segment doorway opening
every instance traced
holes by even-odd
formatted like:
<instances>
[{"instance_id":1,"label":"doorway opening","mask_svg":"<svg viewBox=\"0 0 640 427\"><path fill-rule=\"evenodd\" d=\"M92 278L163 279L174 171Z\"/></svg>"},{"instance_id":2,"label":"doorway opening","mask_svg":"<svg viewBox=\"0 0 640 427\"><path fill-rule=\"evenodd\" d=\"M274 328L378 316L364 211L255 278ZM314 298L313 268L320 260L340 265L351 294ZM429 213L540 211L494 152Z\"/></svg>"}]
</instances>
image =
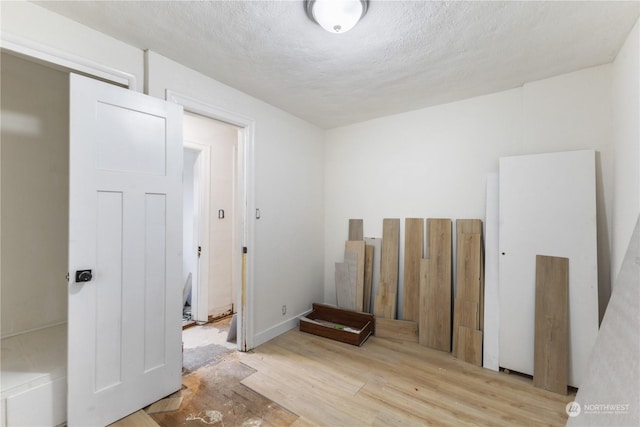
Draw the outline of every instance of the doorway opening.
<instances>
[{"instance_id":1,"label":"doorway opening","mask_svg":"<svg viewBox=\"0 0 640 427\"><path fill-rule=\"evenodd\" d=\"M167 89L166 100L184 106L184 148L194 151L191 156L194 170L193 179L194 202L198 202L194 212L202 220L194 221L194 230L203 242L209 239L209 247L193 243L190 249L191 254L200 252L199 261L191 273L191 313L197 312L195 319L201 322L209 321L210 312L213 320L227 313L234 313L229 330L231 334L235 333L238 351L247 351L253 348L253 267L254 263L253 250L255 222L249 213L255 211L253 174L254 162L253 158L255 125L253 119L200 101ZM211 257L215 258L218 250L230 252L229 258L213 259L223 265L227 280L231 281L231 306L224 296L230 290L220 287L220 293L209 285L203 286L203 279L212 280L212 275L206 269L212 268ZM210 140L216 132L224 133L229 142L222 147L220 156L212 156L214 148ZM208 238L222 225L220 241ZM217 204L215 200L225 200L229 207ZM193 272L199 276L196 285ZM201 126L194 126L190 122L199 122ZM218 189L222 194L211 196ZM184 277L186 283L189 276L186 271ZM204 183L210 186L209 190L204 188ZM205 248L209 253L205 258ZM208 196L209 202L203 202ZM205 131L199 130L203 126Z\"/></svg>"},{"instance_id":2,"label":"doorway opening","mask_svg":"<svg viewBox=\"0 0 640 427\"><path fill-rule=\"evenodd\" d=\"M183 189L183 325L202 324L233 315L235 311L237 273L233 267L237 263L240 252L238 240L233 237L237 235L236 194L236 166L237 162L239 129L235 126L201 115L185 112L183 123L184 150Z\"/></svg>"}]
</instances>

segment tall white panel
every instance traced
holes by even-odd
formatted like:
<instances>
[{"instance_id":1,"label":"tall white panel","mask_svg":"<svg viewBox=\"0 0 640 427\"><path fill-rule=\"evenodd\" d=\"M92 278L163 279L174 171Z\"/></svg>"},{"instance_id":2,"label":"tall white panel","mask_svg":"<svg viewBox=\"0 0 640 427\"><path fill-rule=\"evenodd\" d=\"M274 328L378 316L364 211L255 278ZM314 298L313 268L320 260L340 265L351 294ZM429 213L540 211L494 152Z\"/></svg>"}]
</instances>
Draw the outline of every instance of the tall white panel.
<instances>
[{"instance_id":1,"label":"tall white panel","mask_svg":"<svg viewBox=\"0 0 640 427\"><path fill-rule=\"evenodd\" d=\"M499 312L499 194L498 173L492 173L487 176L485 232L485 289L483 347L483 367L497 371L499 368L499 327L500 323Z\"/></svg>"},{"instance_id":2,"label":"tall white panel","mask_svg":"<svg viewBox=\"0 0 640 427\"><path fill-rule=\"evenodd\" d=\"M533 375L535 288L535 259L537 254L569 258L569 363L569 384L578 388L585 372L587 360L598 333L598 307L595 150L577 151L501 158L499 182L500 190L500 263L499 267L500 319L500 366Z\"/></svg>"}]
</instances>

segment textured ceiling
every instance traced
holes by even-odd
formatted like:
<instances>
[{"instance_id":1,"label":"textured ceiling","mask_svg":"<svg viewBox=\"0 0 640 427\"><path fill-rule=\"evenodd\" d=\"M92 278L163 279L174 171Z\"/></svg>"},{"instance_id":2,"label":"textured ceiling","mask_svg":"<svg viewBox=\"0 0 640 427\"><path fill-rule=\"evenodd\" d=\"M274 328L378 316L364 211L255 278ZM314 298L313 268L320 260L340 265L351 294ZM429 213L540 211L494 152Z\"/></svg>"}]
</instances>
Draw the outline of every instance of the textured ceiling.
<instances>
[{"instance_id":1,"label":"textured ceiling","mask_svg":"<svg viewBox=\"0 0 640 427\"><path fill-rule=\"evenodd\" d=\"M36 2L42 6L139 48L152 50L324 128L330 128L520 86L524 83L612 61L640 13L640 2L591 1L587 2L510 2L371 1L367 14L352 31L339 35L330 34L306 17L301 1L135 1Z\"/></svg>"}]
</instances>

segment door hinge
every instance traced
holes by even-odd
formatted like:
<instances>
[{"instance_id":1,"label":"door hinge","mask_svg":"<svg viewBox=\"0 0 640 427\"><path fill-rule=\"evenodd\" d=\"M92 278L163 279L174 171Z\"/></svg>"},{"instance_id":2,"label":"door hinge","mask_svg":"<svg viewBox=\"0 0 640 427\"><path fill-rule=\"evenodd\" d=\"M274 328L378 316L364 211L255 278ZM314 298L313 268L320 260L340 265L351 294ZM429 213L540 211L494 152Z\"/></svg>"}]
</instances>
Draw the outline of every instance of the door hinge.
<instances>
[{"instance_id":1,"label":"door hinge","mask_svg":"<svg viewBox=\"0 0 640 427\"><path fill-rule=\"evenodd\" d=\"M201 252L202 250L201 246L198 246L197 253L198 258L202 257L201 256Z\"/></svg>"},{"instance_id":2,"label":"door hinge","mask_svg":"<svg viewBox=\"0 0 640 427\"><path fill-rule=\"evenodd\" d=\"M242 254L247 254L248 252L248 251L247 247L243 247L242 252L244 253Z\"/></svg>"}]
</instances>

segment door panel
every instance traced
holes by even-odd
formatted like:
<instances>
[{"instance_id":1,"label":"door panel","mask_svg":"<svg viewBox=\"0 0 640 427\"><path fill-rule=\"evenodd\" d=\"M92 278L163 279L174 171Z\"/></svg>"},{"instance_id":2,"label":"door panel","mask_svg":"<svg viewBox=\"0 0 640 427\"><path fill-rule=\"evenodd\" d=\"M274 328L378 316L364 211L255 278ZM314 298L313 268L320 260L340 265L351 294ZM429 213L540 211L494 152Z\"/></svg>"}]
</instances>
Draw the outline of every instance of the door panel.
<instances>
[{"instance_id":1,"label":"door panel","mask_svg":"<svg viewBox=\"0 0 640 427\"><path fill-rule=\"evenodd\" d=\"M598 332L598 309L595 154L593 150L574 151L500 158L499 184L500 212L499 244L500 248L499 275L500 321L499 354L500 366L533 375L534 341L535 279L536 254L569 258L569 336L568 351L569 385L579 387L585 371L587 361Z\"/></svg>"},{"instance_id":2,"label":"door panel","mask_svg":"<svg viewBox=\"0 0 640 427\"><path fill-rule=\"evenodd\" d=\"M97 102L98 131L102 137L98 139L98 168L102 170L125 171L161 175L165 175L166 159L166 144L157 141L165 142L165 118L139 111L133 111L124 107L101 102ZM127 126L109 126L113 123L123 123ZM138 132L129 132L134 127Z\"/></svg>"},{"instance_id":3,"label":"door panel","mask_svg":"<svg viewBox=\"0 0 640 427\"><path fill-rule=\"evenodd\" d=\"M181 318L182 284L181 274L182 214L182 107L74 74L70 78L70 171L69 286L68 425L73 426L105 425L125 416L179 389L181 385ZM93 279L87 282L75 282L75 271L92 269Z\"/></svg>"},{"instance_id":4,"label":"door panel","mask_svg":"<svg viewBox=\"0 0 640 427\"><path fill-rule=\"evenodd\" d=\"M122 227L123 193L98 191L97 198L96 250L97 254L94 274L101 276L94 279L99 286L95 286L95 327L92 332L91 336L95 337L96 348L95 391L103 390L121 382L121 359L122 303L123 290L122 275L123 266L122 251L123 244ZM85 292L91 292L87 288Z\"/></svg>"}]
</instances>

